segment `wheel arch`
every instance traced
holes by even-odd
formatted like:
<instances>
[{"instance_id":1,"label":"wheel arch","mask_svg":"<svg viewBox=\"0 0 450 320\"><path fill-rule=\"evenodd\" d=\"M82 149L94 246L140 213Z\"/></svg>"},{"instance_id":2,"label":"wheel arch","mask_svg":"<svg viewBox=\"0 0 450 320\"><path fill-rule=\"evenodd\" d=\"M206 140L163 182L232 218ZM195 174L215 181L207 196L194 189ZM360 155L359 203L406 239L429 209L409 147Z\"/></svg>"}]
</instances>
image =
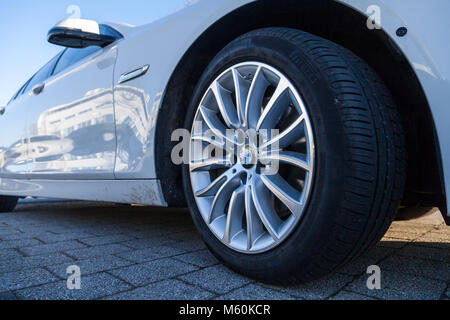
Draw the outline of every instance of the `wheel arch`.
<instances>
[{"instance_id":1,"label":"wheel arch","mask_svg":"<svg viewBox=\"0 0 450 320\"><path fill-rule=\"evenodd\" d=\"M298 1L292 0L278 0L275 7L273 1L260 0L243 6L226 15L211 26L192 44L178 64L169 81L161 106L156 129L155 158L157 175L161 182L164 195L169 206L185 206L184 194L181 188L181 168L171 162L171 152L175 142L169 144L171 131L183 127L184 115L195 87L203 72L215 55L230 42L241 35L256 29L267 27L288 27L306 31L342 45L362 58L377 71L390 90L399 108L407 138L409 165L407 186L404 197L404 206L420 205L440 207L443 212L447 212L442 166L438 140L431 111L424 91L418 78L406 57L386 32L382 30L372 31L362 26L366 25L367 17L356 10L333 0Z\"/></svg>"}]
</instances>

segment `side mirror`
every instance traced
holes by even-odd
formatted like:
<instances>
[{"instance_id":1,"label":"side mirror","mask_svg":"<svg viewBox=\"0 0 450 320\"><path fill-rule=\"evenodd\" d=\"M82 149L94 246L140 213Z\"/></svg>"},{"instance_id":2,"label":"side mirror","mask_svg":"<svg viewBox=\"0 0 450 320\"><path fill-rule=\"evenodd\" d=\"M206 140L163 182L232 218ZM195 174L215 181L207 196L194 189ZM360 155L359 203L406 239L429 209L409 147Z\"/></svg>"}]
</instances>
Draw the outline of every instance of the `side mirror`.
<instances>
[{"instance_id":1,"label":"side mirror","mask_svg":"<svg viewBox=\"0 0 450 320\"><path fill-rule=\"evenodd\" d=\"M0 116L4 114L6 110L6 107L0 107Z\"/></svg>"},{"instance_id":2,"label":"side mirror","mask_svg":"<svg viewBox=\"0 0 450 320\"><path fill-rule=\"evenodd\" d=\"M82 19L74 19L70 18L62 21L50 30L48 34L48 42L57 45L72 48L85 48L91 46L97 46L104 47L116 41L119 37L110 32L102 32L103 26L94 21Z\"/></svg>"}]
</instances>

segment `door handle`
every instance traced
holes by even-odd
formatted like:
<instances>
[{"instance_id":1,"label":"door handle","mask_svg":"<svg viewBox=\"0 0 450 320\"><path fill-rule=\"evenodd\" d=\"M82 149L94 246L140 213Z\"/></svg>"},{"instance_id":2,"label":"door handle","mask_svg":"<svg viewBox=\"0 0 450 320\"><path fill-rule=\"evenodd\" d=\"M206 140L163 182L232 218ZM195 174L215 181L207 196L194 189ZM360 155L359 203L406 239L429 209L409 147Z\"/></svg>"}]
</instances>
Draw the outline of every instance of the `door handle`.
<instances>
[{"instance_id":1,"label":"door handle","mask_svg":"<svg viewBox=\"0 0 450 320\"><path fill-rule=\"evenodd\" d=\"M36 95L38 95L42 93L45 87L45 84L37 84L37 85L33 87L32 92Z\"/></svg>"},{"instance_id":2,"label":"door handle","mask_svg":"<svg viewBox=\"0 0 450 320\"><path fill-rule=\"evenodd\" d=\"M3 116L6 110L6 108L5 107L1 107L0 110L0 117L2 114Z\"/></svg>"}]
</instances>

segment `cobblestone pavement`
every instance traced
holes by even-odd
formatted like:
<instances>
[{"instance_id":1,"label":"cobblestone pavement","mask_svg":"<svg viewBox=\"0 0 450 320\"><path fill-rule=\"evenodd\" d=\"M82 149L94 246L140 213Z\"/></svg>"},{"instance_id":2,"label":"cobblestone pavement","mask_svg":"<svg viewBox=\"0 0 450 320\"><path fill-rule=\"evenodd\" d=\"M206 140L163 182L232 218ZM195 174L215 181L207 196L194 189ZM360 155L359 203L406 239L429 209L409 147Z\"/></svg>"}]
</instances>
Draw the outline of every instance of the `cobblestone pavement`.
<instances>
[{"instance_id":1,"label":"cobblestone pavement","mask_svg":"<svg viewBox=\"0 0 450 320\"><path fill-rule=\"evenodd\" d=\"M51 202L47 203L27 203L19 205L15 213L0 215L0 299L342 299L450 299L450 229L444 225L442 218L438 212L422 219L405 222L395 222L382 242L368 254L354 263L319 281L292 287L267 286L234 274L218 263L206 249L196 232L187 211L153 208L118 206L100 203L84 202ZM367 289L367 267L374 264L380 265L382 272L382 290L371 291ZM67 289L67 266L78 265L82 273L82 289L73 291Z\"/></svg>"}]
</instances>

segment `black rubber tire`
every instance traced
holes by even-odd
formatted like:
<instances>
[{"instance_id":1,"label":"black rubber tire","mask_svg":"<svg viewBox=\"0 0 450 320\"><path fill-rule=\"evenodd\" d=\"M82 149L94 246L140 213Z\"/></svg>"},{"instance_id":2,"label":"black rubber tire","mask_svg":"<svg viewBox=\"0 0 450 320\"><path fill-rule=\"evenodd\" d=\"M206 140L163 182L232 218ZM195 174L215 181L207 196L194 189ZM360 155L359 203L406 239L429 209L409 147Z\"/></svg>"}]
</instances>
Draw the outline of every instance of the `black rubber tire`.
<instances>
[{"instance_id":1,"label":"black rubber tire","mask_svg":"<svg viewBox=\"0 0 450 320\"><path fill-rule=\"evenodd\" d=\"M329 41L298 30L282 28L267 28L254 31L242 36L231 43L216 56L204 73L192 98L186 117L185 128L190 130L198 104L209 85L219 74L231 66L244 61L261 61L274 67L286 75L297 88L306 104L313 127L316 147L316 166L315 179L309 203L303 218L291 235L282 244L268 252L252 255L239 253L222 244L210 231L198 210L192 191L188 165L183 165L183 182L187 200L194 222L202 237L213 254L226 265L239 273L264 282L283 284L289 284L308 281L322 277L361 255L377 243L387 231L397 212L403 193L406 172L405 145L402 126L394 101L382 81L366 63L349 51Z\"/></svg>"},{"instance_id":2,"label":"black rubber tire","mask_svg":"<svg viewBox=\"0 0 450 320\"><path fill-rule=\"evenodd\" d=\"M18 198L16 197L4 196L0 196L0 213L8 213L14 211L18 201Z\"/></svg>"}]
</instances>

